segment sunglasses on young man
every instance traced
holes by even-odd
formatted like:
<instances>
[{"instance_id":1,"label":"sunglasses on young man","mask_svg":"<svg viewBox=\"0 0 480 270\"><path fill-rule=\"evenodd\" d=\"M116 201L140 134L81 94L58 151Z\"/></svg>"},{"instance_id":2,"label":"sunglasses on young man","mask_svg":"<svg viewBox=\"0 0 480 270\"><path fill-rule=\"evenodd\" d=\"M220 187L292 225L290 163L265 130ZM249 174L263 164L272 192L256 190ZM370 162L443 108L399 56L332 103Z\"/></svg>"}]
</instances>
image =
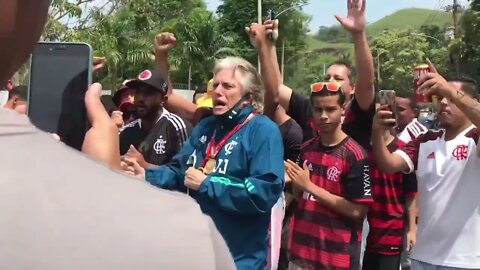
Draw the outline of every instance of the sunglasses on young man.
<instances>
[{"instance_id":1,"label":"sunglasses on young man","mask_svg":"<svg viewBox=\"0 0 480 270\"><path fill-rule=\"evenodd\" d=\"M336 81L331 81L329 82L317 82L313 84L312 84L310 88L312 93L317 93L322 91L325 89L328 91L333 92L342 91L343 94L342 84Z\"/></svg>"}]
</instances>

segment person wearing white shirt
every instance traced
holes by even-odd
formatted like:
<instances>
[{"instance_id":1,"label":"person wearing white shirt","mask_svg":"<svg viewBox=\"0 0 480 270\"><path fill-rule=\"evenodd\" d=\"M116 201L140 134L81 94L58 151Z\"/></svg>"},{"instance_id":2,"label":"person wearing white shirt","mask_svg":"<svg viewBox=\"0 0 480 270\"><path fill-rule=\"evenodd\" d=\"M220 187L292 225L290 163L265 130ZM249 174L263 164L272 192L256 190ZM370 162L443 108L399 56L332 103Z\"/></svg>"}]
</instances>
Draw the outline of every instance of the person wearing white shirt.
<instances>
[{"instance_id":1,"label":"person wearing white shirt","mask_svg":"<svg viewBox=\"0 0 480 270\"><path fill-rule=\"evenodd\" d=\"M411 252L413 270L480 269L480 195L480 178L478 177L480 165L479 137L480 131L477 127L480 123L480 103L475 81L463 75L445 79L436 72L434 67L430 64L432 72L424 76L420 81L422 90L438 96L440 101L438 113L438 119L442 127L440 130L427 132L394 153L390 153L383 142L382 137L383 131L390 128L395 120L391 118L392 113L384 106L379 108L374 120L372 139L375 157L381 170L390 173L402 171L407 172L417 171L420 216L418 225L417 240Z\"/></svg>"}]
</instances>

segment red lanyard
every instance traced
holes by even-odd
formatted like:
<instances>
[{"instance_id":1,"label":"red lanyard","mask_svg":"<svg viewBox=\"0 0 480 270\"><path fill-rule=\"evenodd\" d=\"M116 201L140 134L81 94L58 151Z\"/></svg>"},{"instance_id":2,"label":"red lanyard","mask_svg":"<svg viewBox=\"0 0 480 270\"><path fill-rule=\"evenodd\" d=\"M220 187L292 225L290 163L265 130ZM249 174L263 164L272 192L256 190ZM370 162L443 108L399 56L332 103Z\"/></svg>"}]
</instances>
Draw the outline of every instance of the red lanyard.
<instances>
[{"instance_id":1,"label":"red lanyard","mask_svg":"<svg viewBox=\"0 0 480 270\"><path fill-rule=\"evenodd\" d=\"M237 132L249 122L257 114L252 112L242 123L236 126L222 138L218 144L215 144L215 136L216 132L215 130L210 141L208 145L207 146L206 153L201 165L202 169L206 164L208 159L215 159L215 158L218 153L223 147L228 140Z\"/></svg>"}]
</instances>

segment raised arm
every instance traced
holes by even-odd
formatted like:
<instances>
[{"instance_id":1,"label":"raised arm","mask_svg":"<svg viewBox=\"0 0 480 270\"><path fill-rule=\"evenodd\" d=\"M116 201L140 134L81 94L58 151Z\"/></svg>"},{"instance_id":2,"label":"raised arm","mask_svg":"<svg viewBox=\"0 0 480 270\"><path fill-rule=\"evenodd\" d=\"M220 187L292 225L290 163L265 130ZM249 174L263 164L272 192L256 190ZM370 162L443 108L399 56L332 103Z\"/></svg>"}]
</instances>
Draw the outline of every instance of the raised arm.
<instances>
[{"instance_id":1,"label":"raised arm","mask_svg":"<svg viewBox=\"0 0 480 270\"><path fill-rule=\"evenodd\" d=\"M265 102L264 114L275 122L280 125L290 119L283 106L288 106L292 92L288 87L284 86L278 63L275 42L268 39L268 35L272 34L275 40L278 35L278 20L266 20L263 26L255 23L245 29L249 36L251 44L257 49L259 56L262 79L265 89L264 104ZM281 102L283 105L279 106Z\"/></svg>"},{"instance_id":2,"label":"raised arm","mask_svg":"<svg viewBox=\"0 0 480 270\"><path fill-rule=\"evenodd\" d=\"M172 94L173 87L170 79L168 59L170 50L176 47L176 38L174 34L167 32L163 32L165 33L160 33L155 36L154 44L155 46L155 68L164 79L168 81L169 85L168 90L168 94Z\"/></svg>"},{"instance_id":3,"label":"raised arm","mask_svg":"<svg viewBox=\"0 0 480 270\"><path fill-rule=\"evenodd\" d=\"M368 43L365 29L366 23L365 16L366 4L366 0L347 0L348 15L345 19L337 15L335 17L345 29L351 33L354 42L355 54L355 63L358 74L355 89L355 99L362 110L368 110L373 104L375 96L375 90L374 83L375 79L373 59Z\"/></svg>"},{"instance_id":4,"label":"raised arm","mask_svg":"<svg viewBox=\"0 0 480 270\"><path fill-rule=\"evenodd\" d=\"M372 137L372 143L375 160L380 170L386 173L393 173L405 171L406 172L413 172L413 165L409 167L409 163L405 159L409 157L405 154L405 158L396 153L391 153L388 149L385 143L383 134L390 129L396 121L392 116L392 112L388 110L387 106L380 106L373 120ZM410 161L410 165L414 162Z\"/></svg>"},{"instance_id":5,"label":"raised arm","mask_svg":"<svg viewBox=\"0 0 480 270\"><path fill-rule=\"evenodd\" d=\"M456 87L452 84L446 81L437 71L433 64L428 60L429 66L431 73L428 73L427 75L420 79L419 83L420 85L420 91L427 91L429 95L435 95L443 97L449 100L459 108L476 127L480 127L480 105L479 101L464 91L464 85ZM472 84L473 87L477 87L473 83ZM478 88L473 90L477 92Z\"/></svg>"},{"instance_id":6,"label":"raised arm","mask_svg":"<svg viewBox=\"0 0 480 270\"><path fill-rule=\"evenodd\" d=\"M155 38L155 67L163 77L169 81L169 86L167 94L167 101L165 105L168 110L183 117L193 123L195 113L197 106L190 101L182 97L178 96L173 93L173 85L171 82L169 74L169 66L168 61L169 53L176 45L176 39L173 33L159 33Z\"/></svg>"},{"instance_id":7,"label":"raised arm","mask_svg":"<svg viewBox=\"0 0 480 270\"><path fill-rule=\"evenodd\" d=\"M274 41L268 40L267 34L273 32L274 22L270 21L266 21L264 25L261 25L256 23L252 23L251 26L246 28L246 31L249 36L251 44L257 49L260 60L260 66L262 79L266 92L271 93L267 96L266 94L264 101L264 114L275 121L275 114L278 104L279 104L278 89L281 80L281 76L278 65L275 48Z\"/></svg>"}]
</instances>

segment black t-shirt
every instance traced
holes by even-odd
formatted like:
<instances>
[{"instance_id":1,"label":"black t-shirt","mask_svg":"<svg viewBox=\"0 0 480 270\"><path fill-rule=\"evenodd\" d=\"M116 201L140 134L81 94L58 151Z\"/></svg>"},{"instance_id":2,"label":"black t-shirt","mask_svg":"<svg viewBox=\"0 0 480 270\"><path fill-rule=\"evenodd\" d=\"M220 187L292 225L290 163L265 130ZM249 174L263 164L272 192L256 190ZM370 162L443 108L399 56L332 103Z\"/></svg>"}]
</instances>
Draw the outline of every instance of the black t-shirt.
<instances>
[{"instance_id":1,"label":"black t-shirt","mask_svg":"<svg viewBox=\"0 0 480 270\"><path fill-rule=\"evenodd\" d=\"M343 131L357 142L365 149L367 150L371 148L371 132L374 113L375 115L375 104L373 103L367 111L361 109L354 98L348 105L342 127ZM310 99L307 98L292 92L288 110L288 114L299 124L303 131L303 142L308 141L317 135L311 124L312 116L313 114Z\"/></svg>"},{"instance_id":2,"label":"black t-shirt","mask_svg":"<svg viewBox=\"0 0 480 270\"><path fill-rule=\"evenodd\" d=\"M299 158L300 153L303 140L302 128L291 118L279 126L280 131L284 148L284 160L288 159L296 162Z\"/></svg>"},{"instance_id":3,"label":"black t-shirt","mask_svg":"<svg viewBox=\"0 0 480 270\"><path fill-rule=\"evenodd\" d=\"M280 131L284 148L284 160L288 159L295 162L298 162L300 158L301 148L303 140L302 128L291 118L279 126ZM289 217L291 217L296 206L296 201L293 201L288 207L285 212L285 218L283 224L287 224ZM292 188L291 183L287 183L285 187L285 192L292 193Z\"/></svg>"},{"instance_id":4,"label":"black t-shirt","mask_svg":"<svg viewBox=\"0 0 480 270\"><path fill-rule=\"evenodd\" d=\"M141 153L142 153L146 162L156 165L161 165L169 162L178 152L192 132L192 125L187 121L176 115L164 110L162 115L150 132L145 131L141 126L141 119L136 120L124 127L120 134L120 154L122 155L126 154L131 144Z\"/></svg>"}]
</instances>

